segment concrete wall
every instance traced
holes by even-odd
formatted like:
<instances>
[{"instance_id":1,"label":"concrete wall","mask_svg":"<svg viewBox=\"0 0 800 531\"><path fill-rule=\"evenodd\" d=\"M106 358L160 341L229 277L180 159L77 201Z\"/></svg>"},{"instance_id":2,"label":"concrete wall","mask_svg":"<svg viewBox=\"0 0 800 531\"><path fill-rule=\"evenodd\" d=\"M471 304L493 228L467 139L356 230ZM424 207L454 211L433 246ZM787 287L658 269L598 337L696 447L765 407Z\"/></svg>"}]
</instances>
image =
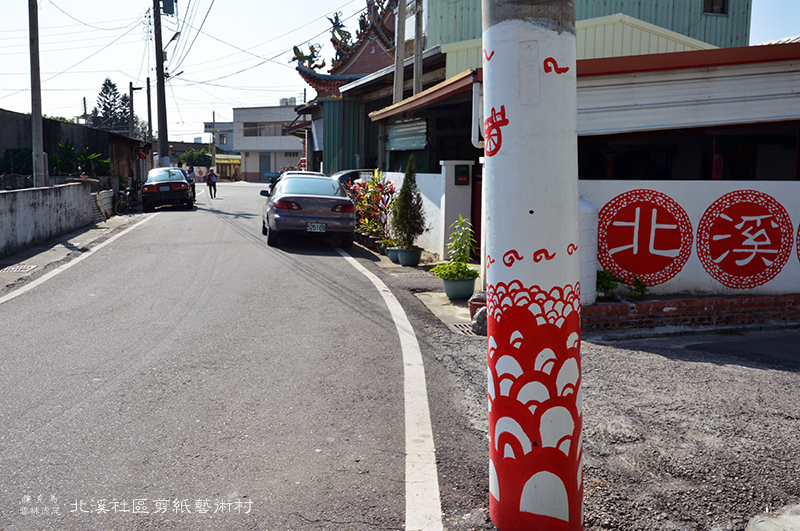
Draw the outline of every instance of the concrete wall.
<instances>
[{"instance_id":1,"label":"concrete wall","mask_svg":"<svg viewBox=\"0 0 800 531\"><path fill-rule=\"evenodd\" d=\"M0 191L0 258L11 255L35 244L50 239L91 223L90 192L88 185L76 183L43 188L32 188L14 191Z\"/></svg>"},{"instance_id":2,"label":"concrete wall","mask_svg":"<svg viewBox=\"0 0 800 531\"><path fill-rule=\"evenodd\" d=\"M448 226L444 224L445 187L444 182L444 171L440 174L417 173L416 177L417 185L423 200L423 204L428 230L417 240L416 245L441 257L444 256L445 230ZM404 179L404 173L396 172L386 172L386 179L394 184L398 194Z\"/></svg>"},{"instance_id":3,"label":"concrete wall","mask_svg":"<svg viewBox=\"0 0 800 531\"><path fill-rule=\"evenodd\" d=\"M598 268L611 270L624 277L636 274L647 283L651 294L759 295L800 293L800 255L797 244L800 218L800 182L738 181L607 181L580 181L580 194L599 208L598 239Z\"/></svg>"},{"instance_id":4,"label":"concrete wall","mask_svg":"<svg viewBox=\"0 0 800 531\"><path fill-rule=\"evenodd\" d=\"M460 215L470 218L472 195L472 168L475 162L469 161L452 160L439 162L443 170L439 174L421 173L416 174L417 185L422 197L428 230L419 238L416 244L426 250L437 255L443 260L448 259L446 245L449 240L451 231L449 227ZM455 185L455 166L469 166L469 185ZM387 180L394 183L398 194L404 178L404 173L394 172L387 172L386 176Z\"/></svg>"}]
</instances>

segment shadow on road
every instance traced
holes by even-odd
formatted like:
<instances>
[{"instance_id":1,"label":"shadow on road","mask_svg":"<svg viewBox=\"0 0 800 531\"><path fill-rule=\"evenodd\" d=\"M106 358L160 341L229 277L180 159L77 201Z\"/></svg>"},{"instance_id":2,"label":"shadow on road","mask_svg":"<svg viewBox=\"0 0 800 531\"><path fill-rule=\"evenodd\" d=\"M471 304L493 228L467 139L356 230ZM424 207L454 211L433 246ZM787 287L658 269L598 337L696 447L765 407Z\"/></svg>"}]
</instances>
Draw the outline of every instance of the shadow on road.
<instances>
[{"instance_id":1,"label":"shadow on road","mask_svg":"<svg viewBox=\"0 0 800 531\"><path fill-rule=\"evenodd\" d=\"M800 371L800 327L776 330L730 330L674 336L607 341L602 340L597 343L628 349L633 349L651 353L679 361L685 361L723 365L736 365L759 369L768 369L795 372ZM589 337L588 342L594 342Z\"/></svg>"}]
</instances>

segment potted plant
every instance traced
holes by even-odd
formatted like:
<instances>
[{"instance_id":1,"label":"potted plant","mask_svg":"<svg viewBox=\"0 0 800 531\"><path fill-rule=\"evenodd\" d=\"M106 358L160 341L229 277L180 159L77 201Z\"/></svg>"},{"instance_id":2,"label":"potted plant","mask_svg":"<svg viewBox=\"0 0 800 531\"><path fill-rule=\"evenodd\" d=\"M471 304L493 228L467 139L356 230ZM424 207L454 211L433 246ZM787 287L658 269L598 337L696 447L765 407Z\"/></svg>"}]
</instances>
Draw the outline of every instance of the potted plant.
<instances>
[{"instance_id":1,"label":"potted plant","mask_svg":"<svg viewBox=\"0 0 800 531\"><path fill-rule=\"evenodd\" d=\"M447 263L438 265L431 269L432 273L443 280L446 295L451 299L469 299L474 291L474 281L480 275L478 271L469 266L468 262L470 258L475 241L471 222L459 215L458 219L450 225L451 235L447 245L449 259Z\"/></svg>"},{"instance_id":2,"label":"potted plant","mask_svg":"<svg viewBox=\"0 0 800 531\"><path fill-rule=\"evenodd\" d=\"M369 179L354 183L350 192L354 200L358 225L362 243L373 250L378 251L377 241L383 239L385 234L392 203L395 193L394 184L387 180L383 172L375 170Z\"/></svg>"},{"instance_id":3,"label":"potted plant","mask_svg":"<svg viewBox=\"0 0 800 531\"><path fill-rule=\"evenodd\" d=\"M367 235L367 241L365 242L366 246L370 247L373 251L377 251L377 242L383 238L381 228L379 222L374 219L365 219L362 223L364 233Z\"/></svg>"},{"instance_id":4,"label":"potted plant","mask_svg":"<svg viewBox=\"0 0 800 531\"><path fill-rule=\"evenodd\" d=\"M384 250L386 255L393 263L398 264L400 263L397 251L397 241L389 237L386 237L380 242Z\"/></svg>"},{"instance_id":5,"label":"potted plant","mask_svg":"<svg viewBox=\"0 0 800 531\"><path fill-rule=\"evenodd\" d=\"M415 266L419 264L422 249L415 246L416 239L424 233L426 229L422 198L421 194L416 184L416 167L413 153L408 162L403 183L398 194L393 203L391 224L398 241L397 249L399 262L405 266Z\"/></svg>"}]
</instances>

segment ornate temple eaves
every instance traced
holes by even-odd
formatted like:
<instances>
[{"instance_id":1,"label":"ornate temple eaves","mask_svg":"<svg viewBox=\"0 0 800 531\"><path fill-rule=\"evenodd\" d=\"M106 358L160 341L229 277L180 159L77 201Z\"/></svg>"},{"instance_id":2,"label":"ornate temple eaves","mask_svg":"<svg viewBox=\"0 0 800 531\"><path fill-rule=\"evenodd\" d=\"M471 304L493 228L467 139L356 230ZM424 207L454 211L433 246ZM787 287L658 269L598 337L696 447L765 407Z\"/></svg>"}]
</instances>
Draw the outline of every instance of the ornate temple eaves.
<instances>
[{"instance_id":1,"label":"ornate temple eaves","mask_svg":"<svg viewBox=\"0 0 800 531\"><path fill-rule=\"evenodd\" d=\"M325 97L340 96L339 88L344 85L360 79L367 74L336 75L330 74L322 74L312 69L305 66L298 66L296 69L302 78L313 88L317 91L319 97Z\"/></svg>"},{"instance_id":2,"label":"ornate temple eaves","mask_svg":"<svg viewBox=\"0 0 800 531\"><path fill-rule=\"evenodd\" d=\"M336 53L331 62L330 74L350 74L369 73L383 66L381 58L387 57L392 59L394 46L394 10L397 4L397 0L367 0L367 8L359 18L359 28L357 32L355 41L351 41L351 33L345 29L339 19L338 14L332 19L331 42Z\"/></svg>"}]
</instances>

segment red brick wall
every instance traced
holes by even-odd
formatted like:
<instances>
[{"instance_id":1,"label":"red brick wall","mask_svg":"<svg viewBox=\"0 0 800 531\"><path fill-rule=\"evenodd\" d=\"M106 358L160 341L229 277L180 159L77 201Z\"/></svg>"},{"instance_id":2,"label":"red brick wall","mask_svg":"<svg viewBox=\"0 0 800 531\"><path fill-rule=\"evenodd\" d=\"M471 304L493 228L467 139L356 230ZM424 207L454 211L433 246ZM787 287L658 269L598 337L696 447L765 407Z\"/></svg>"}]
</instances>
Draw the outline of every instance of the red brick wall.
<instances>
[{"instance_id":1,"label":"red brick wall","mask_svg":"<svg viewBox=\"0 0 800 531\"><path fill-rule=\"evenodd\" d=\"M691 299L682 299L601 303L590 306L583 307L581 311L581 329L583 333L635 328L650 328L664 326L725 326L761 323L800 321L800 295L777 295L772 296L718 297Z\"/></svg>"}]
</instances>

